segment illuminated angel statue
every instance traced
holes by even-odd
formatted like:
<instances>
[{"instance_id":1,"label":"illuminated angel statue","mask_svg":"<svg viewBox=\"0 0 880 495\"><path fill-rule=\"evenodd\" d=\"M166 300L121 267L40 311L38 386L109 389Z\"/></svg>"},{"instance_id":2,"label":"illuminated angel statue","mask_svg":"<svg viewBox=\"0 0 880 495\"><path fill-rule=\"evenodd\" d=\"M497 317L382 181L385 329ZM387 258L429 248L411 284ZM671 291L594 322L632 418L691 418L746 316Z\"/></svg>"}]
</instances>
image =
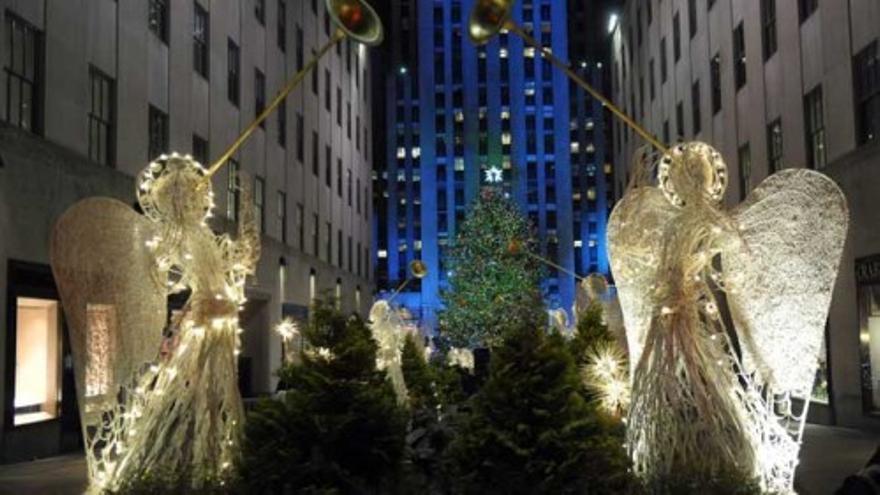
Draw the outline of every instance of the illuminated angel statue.
<instances>
[{"instance_id":1,"label":"illuminated angel statue","mask_svg":"<svg viewBox=\"0 0 880 495\"><path fill-rule=\"evenodd\" d=\"M369 318L372 335L378 346L377 359L377 369L385 370L392 383L398 403L405 404L408 400L408 393L402 370L402 352L405 336L404 324L399 313L384 300L379 300L372 306Z\"/></svg>"},{"instance_id":2,"label":"illuminated angel statue","mask_svg":"<svg viewBox=\"0 0 880 495\"><path fill-rule=\"evenodd\" d=\"M252 208L242 208L237 240L214 234L206 223L213 207L210 179L200 164L176 154L153 161L138 177L137 196L144 213L143 217L121 202L105 198L89 198L73 206L59 220L52 239L52 263L70 325L91 489L114 491L147 475L172 480L188 480L193 488L225 478L236 457L243 412L237 381L237 358L239 342L238 310L245 301L245 277L254 271L259 255L259 239ZM166 328L167 295L190 290L186 303ZM240 200L243 205L252 204L246 187Z\"/></svg>"},{"instance_id":3,"label":"illuminated angel statue","mask_svg":"<svg viewBox=\"0 0 880 495\"><path fill-rule=\"evenodd\" d=\"M677 145L659 160L657 187L634 183L611 215L608 233L611 262L624 315L631 364L632 396L627 441L638 475L653 481L682 471L708 477L732 471L758 479L763 489L776 493L790 493L831 295L846 234L848 215L845 198L837 186L824 175L807 169L788 169L768 177L740 206L728 211L720 205L727 183L726 167L719 154L705 143ZM791 397L803 398L804 407L795 407ZM732 319L722 317L722 307L729 307Z\"/></svg>"}]
</instances>

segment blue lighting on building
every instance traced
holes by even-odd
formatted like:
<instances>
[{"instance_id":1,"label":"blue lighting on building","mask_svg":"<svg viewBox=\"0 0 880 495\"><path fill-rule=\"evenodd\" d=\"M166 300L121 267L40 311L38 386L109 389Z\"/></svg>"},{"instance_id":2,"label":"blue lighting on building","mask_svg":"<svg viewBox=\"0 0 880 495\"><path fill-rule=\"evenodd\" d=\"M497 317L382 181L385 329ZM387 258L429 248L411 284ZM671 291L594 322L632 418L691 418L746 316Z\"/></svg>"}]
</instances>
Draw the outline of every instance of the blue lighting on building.
<instances>
[{"instance_id":1,"label":"blue lighting on building","mask_svg":"<svg viewBox=\"0 0 880 495\"><path fill-rule=\"evenodd\" d=\"M447 288L447 271L444 258L469 205L488 182L503 186L535 226L543 256L580 275L592 271L609 272L605 244L605 225L610 202L606 186L605 123L601 106L571 85L568 78L517 37L503 33L484 47L475 47L467 38L467 20L474 0L405 0L390 2L387 21L390 36L381 60L386 70L379 82L386 107L384 160L375 160L374 262L379 290L391 292L407 278L407 265L414 259L422 259L430 269L427 278L410 282L395 300L409 309L428 328L436 328L441 290ZM569 11L577 1L525 0L516 3L513 18L561 59L569 59ZM574 298L574 277L548 267L544 289L549 306L571 308ZM595 63L578 64L579 70L600 87L604 78Z\"/></svg>"}]
</instances>

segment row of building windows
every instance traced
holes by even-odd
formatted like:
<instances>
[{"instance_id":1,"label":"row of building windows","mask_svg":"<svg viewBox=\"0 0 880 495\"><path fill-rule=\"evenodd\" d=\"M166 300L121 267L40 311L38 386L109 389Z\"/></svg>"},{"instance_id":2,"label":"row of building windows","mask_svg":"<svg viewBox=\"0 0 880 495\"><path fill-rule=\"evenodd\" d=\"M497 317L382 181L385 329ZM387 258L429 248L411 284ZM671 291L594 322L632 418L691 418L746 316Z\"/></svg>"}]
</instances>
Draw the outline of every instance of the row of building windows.
<instances>
[{"instance_id":1,"label":"row of building windows","mask_svg":"<svg viewBox=\"0 0 880 495\"><path fill-rule=\"evenodd\" d=\"M9 42L5 69L7 94L5 120L12 125L36 132L41 130L39 124L42 117L42 75L40 71L43 40L42 33L33 26L8 11L5 17ZM111 165L115 163L116 99L115 80L95 67L89 66L89 84L90 98L87 116L88 124L88 156L97 163ZM169 119L167 114L153 105L148 106L148 152L151 159L169 151ZM348 170L347 189L348 205L356 207L356 213L369 217L369 194L366 185L362 189L360 179L356 180L356 190L352 182L352 172ZM239 196L237 177L239 169L238 163L231 159L229 169L227 217L233 220L238 220ZM238 99L239 48L229 39L230 84L229 91L230 100ZM258 212L261 231L265 231L266 186L264 178L256 177L254 185L254 201ZM196 4L196 53L207 44L207 13ZM150 1L150 27L160 32L168 27L158 21L167 17L166 4L161 1ZM208 141L201 136L192 135L192 155L198 162L205 164L209 158ZM286 193L278 191L278 218L281 228L280 236L283 242L288 242ZM265 105L265 76L255 68L255 105L258 114ZM369 274L368 262L362 265L362 259L368 259L368 251L358 243L357 254L357 275ZM302 114L297 113L297 154L301 162L303 153L302 136L304 126ZM304 252L303 217L302 205L298 204L299 248ZM285 111L279 111L279 143L283 146L286 133ZM342 198L341 160L339 161L337 194ZM350 259L348 267L351 272L354 264ZM198 72L201 62L197 61L195 66ZM366 127L364 127L364 140L366 148ZM353 250L349 245L349 260ZM207 65L207 52L203 61ZM357 117L359 129L361 117ZM358 147L361 138L358 132Z\"/></svg>"},{"instance_id":2,"label":"row of building windows","mask_svg":"<svg viewBox=\"0 0 880 495\"><path fill-rule=\"evenodd\" d=\"M857 144L862 145L875 139L880 128L880 64L877 53L876 39L853 57L853 65ZM820 84L804 96L805 134L806 138L808 166L812 168L822 168L825 164L825 140L822 89ZM761 0L762 38L764 60L768 59L777 51L776 30L776 8L774 0ZM733 30L733 64L735 89L740 90L747 82L745 35L743 22L740 22ZM781 126L778 119L769 125L773 130L767 133L769 169L771 173L782 166ZM722 109L721 88L721 54L715 54L710 61L711 108L713 116ZM700 81L696 80L691 87L692 135L700 134L702 121ZM676 105L676 123L677 139L685 137L685 122L682 105L680 100ZM817 8L816 0L803 0L799 3L801 21L807 20ZM649 92L651 102L656 98L654 62L652 58L648 64ZM661 72L661 83L666 81L665 38L660 42ZM639 113L645 117L645 101L641 78L639 84ZM623 140L628 139L628 129L622 129L623 133L618 139L618 149L622 151ZM663 124L663 139L669 141L669 124L666 120ZM631 108L635 109L635 96L632 92ZM624 64L622 74L626 74Z\"/></svg>"}]
</instances>

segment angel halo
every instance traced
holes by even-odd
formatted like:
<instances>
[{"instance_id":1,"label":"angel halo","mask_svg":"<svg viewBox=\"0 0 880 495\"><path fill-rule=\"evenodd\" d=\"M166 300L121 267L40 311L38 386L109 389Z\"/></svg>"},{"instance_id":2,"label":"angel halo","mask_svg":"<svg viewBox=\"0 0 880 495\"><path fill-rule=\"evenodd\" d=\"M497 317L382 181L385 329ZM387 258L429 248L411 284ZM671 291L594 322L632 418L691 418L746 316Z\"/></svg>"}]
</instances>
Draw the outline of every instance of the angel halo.
<instances>
[{"instance_id":1,"label":"angel halo","mask_svg":"<svg viewBox=\"0 0 880 495\"><path fill-rule=\"evenodd\" d=\"M658 161L657 186L635 181L613 211L608 226L609 254L623 312L630 355L632 392L627 441L638 476L658 482L683 470L707 478L730 474L757 480L764 491L792 494L794 472L832 291L840 261L848 220L846 201L840 189L825 175L806 169L787 169L770 176L740 205L728 211L720 205L727 185L727 171L720 154L703 142L676 145ZM635 177L648 177L651 163L645 160Z\"/></svg>"}]
</instances>

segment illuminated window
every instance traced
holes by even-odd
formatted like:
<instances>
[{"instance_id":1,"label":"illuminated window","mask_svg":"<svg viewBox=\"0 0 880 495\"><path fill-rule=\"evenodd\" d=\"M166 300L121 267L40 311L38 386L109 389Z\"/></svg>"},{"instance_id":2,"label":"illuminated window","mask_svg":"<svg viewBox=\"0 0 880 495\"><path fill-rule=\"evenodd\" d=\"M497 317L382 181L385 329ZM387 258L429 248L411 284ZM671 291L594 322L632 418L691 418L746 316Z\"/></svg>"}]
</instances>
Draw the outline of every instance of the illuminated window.
<instances>
[{"instance_id":1,"label":"illuminated window","mask_svg":"<svg viewBox=\"0 0 880 495\"><path fill-rule=\"evenodd\" d=\"M412 150L412 158L416 159L420 157L421 151L420 147L414 147Z\"/></svg>"},{"instance_id":2,"label":"illuminated window","mask_svg":"<svg viewBox=\"0 0 880 495\"><path fill-rule=\"evenodd\" d=\"M58 301L54 300L29 298L16 298L16 328L14 413L14 425L20 425L44 421L58 417L61 390L60 371L61 367L59 309Z\"/></svg>"},{"instance_id":3,"label":"illuminated window","mask_svg":"<svg viewBox=\"0 0 880 495\"><path fill-rule=\"evenodd\" d=\"M575 141L572 141L570 145L570 148L572 153L576 153L579 152L580 148L579 142Z\"/></svg>"},{"instance_id":4,"label":"illuminated window","mask_svg":"<svg viewBox=\"0 0 880 495\"><path fill-rule=\"evenodd\" d=\"M403 147L398 147L397 150L397 158L400 159L404 159L406 156L406 149Z\"/></svg>"},{"instance_id":5,"label":"illuminated window","mask_svg":"<svg viewBox=\"0 0 880 495\"><path fill-rule=\"evenodd\" d=\"M578 239L576 240L574 240L574 246L575 248L579 248L582 247L583 243L582 240Z\"/></svg>"},{"instance_id":6,"label":"illuminated window","mask_svg":"<svg viewBox=\"0 0 880 495\"><path fill-rule=\"evenodd\" d=\"M311 269L309 277L309 296L311 302L315 299L317 293L316 280L316 273L314 269Z\"/></svg>"},{"instance_id":7,"label":"illuminated window","mask_svg":"<svg viewBox=\"0 0 880 495\"><path fill-rule=\"evenodd\" d=\"M454 170L457 171L464 171L464 159L459 157L456 157L454 163Z\"/></svg>"},{"instance_id":8,"label":"illuminated window","mask_svg":"<svg viewBox=\"0 0 880 495\"><path fill-rule=\"evenodd\" d=\"M594 201L596 198L596 193L595 188L592 188L592 187L587 190L587 198L592 201Z\"/></svg>"},{"instance_id":9,"label":"illuminated window","mask_svg":"<svg viewBox=\"0 0 880 495\"><path fill-rule=\"evenodd\" d=\"M383 259L387 258L387 250L381 249L379 251L378 249L377 256L378 258Z\"/></svg>"},{"instance_id":10,"label":"illuminated window","mask_svg":"<svg viewBox=\"0 0 880 495\"><path fill-rule=\"evenodd\" d=\"M524 56L527 58L534 58L535 56L535 49L532 47L528 47L524 49Z\"/></svg>"},{"instance_id":11,"label":"illuminated window","mask_svg":"<svg viewBox=\"0 0 880 495\"><path fill-rule=\"evenodd\" d=\"M502 132L501 140L503 145L507 145L511 144L511 134L508 132L504 132L503 134Z\"/></svg>"}]
</instances>

